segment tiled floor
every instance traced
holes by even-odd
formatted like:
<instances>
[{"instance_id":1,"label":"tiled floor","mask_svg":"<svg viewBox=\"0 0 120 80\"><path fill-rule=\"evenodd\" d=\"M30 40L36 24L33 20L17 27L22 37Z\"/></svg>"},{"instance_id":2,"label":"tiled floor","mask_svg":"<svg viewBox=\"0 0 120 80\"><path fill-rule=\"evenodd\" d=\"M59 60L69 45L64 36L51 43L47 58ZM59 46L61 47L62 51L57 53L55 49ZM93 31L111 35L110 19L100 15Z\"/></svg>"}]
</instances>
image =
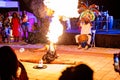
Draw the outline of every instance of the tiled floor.
<instances>
[{"instance_id":1,"label":"tiled floor","mask_svg":"<svg viewBox=\"0 0 120 80\"><path fill-rule=\"evenodd\" d=\"M120 50L120 49L106 48L94 47L87 50L81 49L82 50L78 50L76 45L57 45L57 52L59 55L58 59L56 61L58 60L64 63L69 62L67 63L71 62L71 63L75 61L76 63L83 62L91 67L94 71L94 80L120 80L120 75L116 72L114 71L113 62L113 55L114 53L118 53ZM38 65L38 63L24 62L22 62L26 69L29 77L29 80L58 80L59 76L60 76L62 71L67 67L71 66L75 66L76 65L60 64L43 64L48 66L47 67L46 69L35 69L32 67ZM34 45L28 44L26 45L9 45L12 46L14 48L15 48L16 53L19 59L21 59L25 60L25 59L29 61L29 59L33 59L37 61L40 59L42 54L44 54L44 52L34 52L34 54L31 50L35 48L39 48L43 45L36 44L38 45ZM26 50L22 53L20 53L19 50L22 47Z\"/></svg>"}]
</instances>

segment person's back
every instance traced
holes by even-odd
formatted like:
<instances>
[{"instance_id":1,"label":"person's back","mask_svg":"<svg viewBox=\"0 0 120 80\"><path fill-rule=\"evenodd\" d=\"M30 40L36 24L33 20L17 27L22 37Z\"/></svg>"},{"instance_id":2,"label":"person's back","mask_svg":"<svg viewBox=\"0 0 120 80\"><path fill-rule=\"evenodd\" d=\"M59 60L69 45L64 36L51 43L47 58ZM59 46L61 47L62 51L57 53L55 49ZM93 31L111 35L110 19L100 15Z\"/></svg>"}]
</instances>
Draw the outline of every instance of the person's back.
<instances>
[{"instance_id":1,"label":"person's back","mask_svg":"<svg viewBox=\"0 0 120 80\"><path fill-rule=\"evenodd\" d=\"M88 65L84 64L81 64L75 67L74 76L75 76L74 80L93 80L93 71Z\"/></svg>"},{"instance_id":2,"label":"person's back","mask_svg":"<svg viewBox=\"0 0 120 80\"><path fill-rule=\"evenodd\" d=\"M19 62L15 53L13 49L9 46L3 46L1 47L0 48L0 80L19 80L19 78L18 74L17 73L19 65L22 70L21 66L21 63ZM27 74L26 75L27 78L25 79L23 79L23 80L28 80ZM22 79L20 79L21 80L22 80Z\"/></svg>"},{"instance_id":3,"label":"person's back","mask_svg":"<svg viewBox=\"0 0 120 80\"><path fill-rule=\"evenodd\" d=\"M74 67L70 67L66 68L67 69L63 71L61 77L60 75L59 80L93 80L93 71L90 67L85 64L80 64Z\"/></svg>"},{"instance_id":4,"label":"person's back","mask_svg":"<svg viewBox=\"0 0 120 80\"><path fill-rule=\"evenodd\" d=\"M16 56L11 48L7 46L4 46L0 48L0 76L1 80L13 80L13 78L17 78L16 75L17 77L16 73L17 75L18 63L17 56Z\"/></svg>"}]
</instances>

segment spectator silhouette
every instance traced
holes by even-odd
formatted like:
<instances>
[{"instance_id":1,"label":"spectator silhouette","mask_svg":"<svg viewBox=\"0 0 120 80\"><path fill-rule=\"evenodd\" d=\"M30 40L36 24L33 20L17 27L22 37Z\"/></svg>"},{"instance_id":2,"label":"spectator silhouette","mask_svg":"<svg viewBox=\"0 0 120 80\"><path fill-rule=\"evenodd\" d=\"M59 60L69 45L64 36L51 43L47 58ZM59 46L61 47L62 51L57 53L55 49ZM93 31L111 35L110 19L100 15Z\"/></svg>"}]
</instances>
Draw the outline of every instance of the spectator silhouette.
<instances>
[{"instance_id":1,"label":"spectator silhouette","mask_svg":"<svg viewBox=\"0 0 120 80\"><path fill-rule=\"evenodd\" d=\"M28 21L28 16L26 11L23 11L22 14L21 18L22 22L22 25L21 25L23 32L23 38L25 42L28 42L28 35L29 31L28 24L29 26Z\"/></svg>"},{"instance_id":2,"label":"spectator silhouette","mask_svg":"<svg viewBox=\"0 0 120 80\"><path fill-rule=\"evenodd\" d=\"M19 62L15 53L13 49L9 46L4 46L0 47L0 80L28 80L27 72L26 71L24 67L21 62ZM20 73L18 75L18 70ZM19 71L20 69L21 71Z\"/></svg>"},{"instance_id":3,"label":"spectator silhouette","mask_svg":"<svg viewBox=\"0 0 120 80\"><path fill-rule=\"evenodd\" d=\"M19 32L20 22L20 18L19 18L17 13L15 12L12 14L11 25L13 31L12 34L14 38L14 42L18 42L19 40Z\"/></svg>"},{"instance_id":4,"label":"spectator silhouette","mask_svg":"<svg viewBox=\"0 0 120 80\"><path fill-rule=\"evenodd\" d=\"M84 64L80 64L74 67L69 67L65 69L62 73L62 74L59 78L59 80L93 80L93 72L94 72L88 65Z\"/></svg>"}]
</instances>

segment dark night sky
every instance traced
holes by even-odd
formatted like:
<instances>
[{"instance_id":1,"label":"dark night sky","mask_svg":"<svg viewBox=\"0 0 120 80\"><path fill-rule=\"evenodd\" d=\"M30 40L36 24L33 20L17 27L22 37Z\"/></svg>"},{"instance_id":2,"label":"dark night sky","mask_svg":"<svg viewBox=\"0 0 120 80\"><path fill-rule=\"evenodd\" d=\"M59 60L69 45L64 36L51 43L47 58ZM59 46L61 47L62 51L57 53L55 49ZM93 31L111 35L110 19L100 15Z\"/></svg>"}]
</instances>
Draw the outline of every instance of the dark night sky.
<instances>
[{"instance_id":1,"label":"dark night sky","mask_svg":"<svg viewBox=\"0 0 120 80\"><path fill-rule=\"evenodd\" d=\"M85 2L88 1L88 4L94 4L99 5L100 9L100 10L105 11L109 10L108 11L109 15L113 16L115 19L120 19L120 14L119 7L120 9L119 5L120 6L119 0L80 0ZM102 7L103 7L103 8L102 9Z\"/></svg>"},{"instance_id":2,"label":"dark night sky","mask_svg":"<svg viewBox=\"0 0 120 80\"><path fill-rule=\"evenodd\" d=\"M89 6L90 4L94 4L99 5L100 9L100 10L105 11L109 10L108 11L109 15L113 16L115 19L120 19L120 14L119 7L120 9L119 5L120 6L119 0L82 0L80 1L87 2L88 1ZM20 1L18 0L10 0L13 1ZM22 8L25 8L23 6L26 6L24 5L23 5L22 4ZM9 0L5 0L3 1L7 1ZM34 1L35 0L33 0L33 1Z\"/></svg>"},{"instance_id":3,"label":"dark night sky","mask_svg":"<svg viewBox=\"0 0 120 80\"><path fill-rule=\"evenodd\" d=\"M90 0L92 1L87 0L89 1L89 3L93 4L94 3L98 5L99 5L100 9L100 10L105 11L109 10L108 11L109 15L113 16L116 20L117 19L120 18L120 11L119 10L120 6L119 8L120 4L117 0ZM102 7L103 7L103 8L102 9Z\"/></svg>"}]
</instances>

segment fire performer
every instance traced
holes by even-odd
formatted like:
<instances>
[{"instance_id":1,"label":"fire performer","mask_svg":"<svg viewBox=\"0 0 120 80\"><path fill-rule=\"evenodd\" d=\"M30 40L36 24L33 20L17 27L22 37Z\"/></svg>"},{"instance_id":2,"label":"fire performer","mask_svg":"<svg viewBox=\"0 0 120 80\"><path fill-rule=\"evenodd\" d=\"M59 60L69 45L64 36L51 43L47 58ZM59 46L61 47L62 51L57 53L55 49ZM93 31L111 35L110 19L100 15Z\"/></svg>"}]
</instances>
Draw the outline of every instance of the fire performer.
<instances>
[{"instance_id":1,"label":"fire performer","mask_svg":"<svg viewBox=\"0 0 120 80\"><path fill-rule=\"evenodd\" d=\"M49 45L46 45L47 50L46 54L43 55L42 60L46 63L50 63L56 59L58 58L58 56L56 52L56 48L54 43L52 42L50 42Z\"/></svg>"},{"instance_id":2,"label":"fire performer","mask_svg":"<svg viewBox=\"0 0 120 80\"><path fill-rule=\"evenodd\" d=\"M35 52L38 51L46 51L46 55L45 53L42 58L44 64L45 63L50 63L59 57L58 56L56 53L56 45L52 42L49 41L48 44L47 44L42 48L34 50Z\"/></svg>"},{"instance_id":3,"label":"fire performer","mask_svg":"<svg viewBox=\"0 0 120 80\"><path fill-rule=\"evenodd\" d=\"M47 52L43 55L41 60L42 60L44 64L68 64L72 65L79 64L79 61L77 64L76 61L70 61L66 60L68 61L64 60L60 60L62 59L58 60L60 59L56 60L59 56L56 52L56 47L55 43L51 42L47 42L49 43L44 46L44 47L34 50L36 52L44 51Z\"/></svg>"}]
</instances>

